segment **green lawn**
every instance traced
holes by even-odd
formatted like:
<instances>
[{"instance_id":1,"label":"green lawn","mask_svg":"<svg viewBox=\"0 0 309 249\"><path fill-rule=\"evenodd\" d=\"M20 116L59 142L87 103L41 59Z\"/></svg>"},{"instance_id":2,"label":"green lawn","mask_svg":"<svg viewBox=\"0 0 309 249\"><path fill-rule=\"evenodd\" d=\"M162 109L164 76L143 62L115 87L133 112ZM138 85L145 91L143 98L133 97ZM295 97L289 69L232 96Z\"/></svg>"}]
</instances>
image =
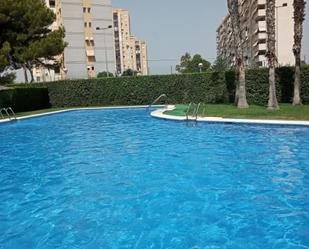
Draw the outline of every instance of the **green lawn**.
<instances>
[{"instance_id":1,"label":"green lawn","mask_svg":"<svg viewBox=\"0 0 309 249\"><path fill-rule=\"evenodd\" d=\"M202 105L199 112L199 116L213 117L232 118L258 119L272 119L295 120L309 120L309 105L297 106L293 106L289 104L280 104L280 110L276 111L270 111L266 109L266 107L252 105L247 109L237 109L234 105L220 104L217 105L213 104L208 104L206 105ZM185 116L189 105L176 105L176 110L164 112L166 114L178 116Z\"/></svg>"}]
</instances>

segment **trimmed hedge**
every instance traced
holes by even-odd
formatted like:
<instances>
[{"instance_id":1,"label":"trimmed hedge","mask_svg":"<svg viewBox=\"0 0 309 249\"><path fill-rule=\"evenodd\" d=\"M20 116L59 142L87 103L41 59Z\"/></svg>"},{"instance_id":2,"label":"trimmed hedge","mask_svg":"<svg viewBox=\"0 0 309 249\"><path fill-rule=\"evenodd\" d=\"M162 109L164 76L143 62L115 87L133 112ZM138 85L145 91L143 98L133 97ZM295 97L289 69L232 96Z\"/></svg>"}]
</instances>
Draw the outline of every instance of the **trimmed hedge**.
<instances>
[{"instance_id":1,"label":"trimmed hedge","mask_svg":"<svg viewBox=\"0 0 309 249\"><path fill-rule=\"evenodd\" d=\"M0 107L12 107L15 112L20 112L31 111L41 109L45 109L50 107L48 91L47 87L41 88L43 87L28 87L26 88L14 88L0 91Z\"/></svg>"},{"instance_id":2,"label":"trimmed hedge","mask_svg":"<svg viewBox=\"0 0 309 249\"><path fill-rule=\"evenodd\" d=\"M223 73L214 72L210 73L177 75L169 75L134 77L106 78L87 80L72 80L55 82L30 84L14 85L15 89L0 91L0 106L11 106L17 111L28 111L53 107L101 106L124 105L147 105L152 102L155 98L164 93L168 95L168 104L179 103L199 102L210 103L233 103L235 92L235 72L229 72ZM247 96L249 104L267 105L268 97L268 69L252 69L246 71ZM292 101L293 93L293 79L294 75L293 68L288 67L277 68L277 93L279 102L287 103ZM309 67L302 68L302 98L304 103L309 103Z\"/></svg>"},{"instance_id":3,"label":"trimmed hedge","mask_svg":"<svg viewBox=\"0 0 309 249\"><path fill-rule=\"evenodd\" d=\"M262 69L250 69L246 71L246 81L247 99L249 104L266 105L268 101L269 88L268 75L268 69L264 68ZM280 103L291 103L293 98L294 68L290 67L281 67L276 69L276 76L277 98ZM303 103L309 103L309 67L302 68L302 73L301 77L302 81L302 87L301 92ZM233 103L235 94L235 73L231 71L225 74L226 83L229 95L229 102Z\"/></svg>"},{"instance_id":4,"label":"trimmed hedge","mask_svg":"<svg viewBox=\"0 0 309 249\"><path fill-rule=\"evenodd\" d=\"M168 94L168 103L181 103L198 102L217 103L228 102L224 74L216 73L208 74L167 75L159 76L150 76L110 78L106 78L87 80L76 80L53 82L42 84L30 84L18 85L18 87L39 87L46 86L48 89L51 107L97 106L126 105L148 105L156 98L163 93Z\"/></svg>"}]
</instances>

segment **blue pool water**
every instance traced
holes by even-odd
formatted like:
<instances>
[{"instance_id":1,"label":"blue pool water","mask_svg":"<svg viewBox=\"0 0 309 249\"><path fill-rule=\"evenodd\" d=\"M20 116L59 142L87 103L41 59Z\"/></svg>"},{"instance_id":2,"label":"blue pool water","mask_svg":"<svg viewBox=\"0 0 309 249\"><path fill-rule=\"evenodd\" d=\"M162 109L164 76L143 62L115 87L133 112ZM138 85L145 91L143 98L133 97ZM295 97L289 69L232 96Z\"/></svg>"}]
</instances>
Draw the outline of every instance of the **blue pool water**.
<instances>
[{"instance_id":1,"label":"blue pool water","mask_svg":"<svg viewBox=\"0 0 309 249\"><path fill-rule=\"evenodd\" d=\"M0 125L0 248L37 249L75 248L88 249L102 248L107 249L215 249L219 248L244 249L304 249L309 247L309 128L303 127L221 124L201 123L195 126L180 122L166 121L151 118L145 109L137 110L118 110L76 111Z\"/></svg>"}]
</instances>

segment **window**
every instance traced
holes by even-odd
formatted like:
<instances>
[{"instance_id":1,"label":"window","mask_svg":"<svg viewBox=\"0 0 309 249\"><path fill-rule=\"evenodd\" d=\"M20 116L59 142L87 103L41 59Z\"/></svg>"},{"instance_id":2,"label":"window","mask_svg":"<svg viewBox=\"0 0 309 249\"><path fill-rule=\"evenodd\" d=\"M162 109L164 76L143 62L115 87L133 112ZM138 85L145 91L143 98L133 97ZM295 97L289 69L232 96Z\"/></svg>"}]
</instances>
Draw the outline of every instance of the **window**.
<instances>
[{"instance_id":1,"label":"window","mask_svg":"<svg viewBox=\"0 0 309 249\"><path fill-rule=\"evenodd\" d=\"M87 10L89 14L91 12L91 8L89 8Z\"/></svg>"},{"instance_id":2,"label":"window","mask_svg":"<svg viewBox=\"0 0 309 249\"><path fill-rule=\"evenodd\" d=\"M84 22L84 27L87 27L87 22Z\"/></svg>"},{"instance_id":3,"label":"window","mask_svg":"<svg viewBox=\"0 0 309 249\"><path fill-rule=\"evenodd\" d=\"M83 13L86 13L86 8L84 6L83 10Z\"/></svg>"},{"instance_id":4,"label":"window","mask_svg":"<svg viewBox=\"0 0 309 249\"><path fill-rule=\"evenodd\" d=\"M90 21L88 24L89 27L92 27L92 23Z\"/></svg>"},{"instance_id":5,"label":"window","mask_svg":"<svg viewBox=\"0 0 309 249\"><path fill-rule=\"evenodd\" d=\"M94 66L92 66L92 70L94 71Z\"/></svg>"},{"instance_id":6,"label":"window","mask_svg":"<svg viewBox=\"0 0 309 249\"><path fill-rule=\"evenodd\" d=\"M50 0L49 2L50 8L55 8L55 0Z\"/></svg>"}]
</instances>

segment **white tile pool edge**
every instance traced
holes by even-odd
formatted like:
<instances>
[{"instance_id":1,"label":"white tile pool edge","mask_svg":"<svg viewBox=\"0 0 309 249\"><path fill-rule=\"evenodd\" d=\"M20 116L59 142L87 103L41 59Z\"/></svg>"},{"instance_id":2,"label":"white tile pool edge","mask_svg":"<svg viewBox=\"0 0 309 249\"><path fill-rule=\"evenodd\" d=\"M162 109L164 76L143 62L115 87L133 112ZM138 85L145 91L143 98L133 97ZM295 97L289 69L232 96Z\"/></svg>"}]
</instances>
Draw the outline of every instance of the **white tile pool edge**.
<instances>
[{"instance_id":1,"label":"white tile pool edge","mask_svg":"<svg viewBox=\"0 0 309 249\"><path fill-rule=\"evenodd\" d=\"M230 123L234 123L255 124L261 124L282 125L292 125L309 126L309 121L306 121L276 120L252 119L234 119L230 118L212 117L199 117L198 116L197 121L202 122L213 122ZM187 117L183 116L176 116L164 114L164 112L174 110L176 106L172 105L170 105L165 108L162 108L151 112L151 116L157 118L169 120L181 121L185 121ZM191 119L193 119L192 116Z\"/></svg>"},{"instance_id":2,"label":"white tile pool edge","mask_svg":"<svg viewBox=\"0 0 309 249\"><path fill-rule=\"evenodd\" d=\"M101 107L87 107L75 108L71 108L55 111L46 112L37 114L22 116L23 117L18 117L15 119L20 120L32 118L38 117L45 116L62 113L67 112L75 111L80 110L91 110L118 109L144 109L150 107L147 105L143 105L141 106L119 106ZM2 119L1 118L0 123L3 123L12 122L13 120L6 119ZM155 107L159 108L164 106L160 105L155 105L157 106L152 106L152 108Z\"/></svg>"}]
</instances>

